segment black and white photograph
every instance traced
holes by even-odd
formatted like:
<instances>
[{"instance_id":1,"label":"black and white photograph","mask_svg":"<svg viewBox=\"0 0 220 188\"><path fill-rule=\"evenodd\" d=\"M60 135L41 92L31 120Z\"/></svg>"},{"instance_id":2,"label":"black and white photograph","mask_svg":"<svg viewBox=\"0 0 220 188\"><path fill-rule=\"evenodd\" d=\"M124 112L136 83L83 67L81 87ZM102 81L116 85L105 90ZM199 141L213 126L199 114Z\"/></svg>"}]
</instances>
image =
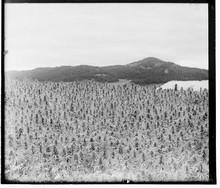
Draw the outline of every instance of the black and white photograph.
<instances>
[{"instance_id":1,"label":"black and white photograph","mask_svg":"<svg viewBox=\"0 0 220 188\"><path fill-rule=\"evenodd\" d=\"M215 65L214 57L215 53L210 50L213 46L210 35L216 33L210 33L210 13L209 3L72 3L31 3L25 0L19 3L5 2L4 7L4 96L3 159L4 171L2 172L5 182L25 183L29 182L38 183L160 183L172 182L211 183L215 182L215 113L214 103L215 98L209 95L215 90L213 72Z\"/></svg>"}]
</instances>

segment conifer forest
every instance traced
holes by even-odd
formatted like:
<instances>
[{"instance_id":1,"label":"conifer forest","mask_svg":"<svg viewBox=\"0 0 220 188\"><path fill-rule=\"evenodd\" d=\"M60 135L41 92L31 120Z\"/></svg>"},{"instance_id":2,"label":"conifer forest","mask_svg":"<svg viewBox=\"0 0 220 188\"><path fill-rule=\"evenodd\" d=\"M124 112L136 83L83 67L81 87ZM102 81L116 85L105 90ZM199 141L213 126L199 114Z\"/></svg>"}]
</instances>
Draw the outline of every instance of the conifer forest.
<instances>
[{"instance_id":1,"label":"conifer forest","mask_svg":"<svg viewBox=\"0 0 220 188\"><path fill-rule=\"evenodd\" d=\"M209 148L208 99L209 93L207 89L196 91L192 89L158 89L158 85L139 85L132 83L119 84L115 83L103 83L90 80L67 82L44 82L25 80L21 81L15 80L8 80L6 85L5 112L5 173L8 180L22 181L47 182L105 182L112 181L117 182L130 181L134 182L175 181L209 181Z\"/></svg>"}]
</instances>

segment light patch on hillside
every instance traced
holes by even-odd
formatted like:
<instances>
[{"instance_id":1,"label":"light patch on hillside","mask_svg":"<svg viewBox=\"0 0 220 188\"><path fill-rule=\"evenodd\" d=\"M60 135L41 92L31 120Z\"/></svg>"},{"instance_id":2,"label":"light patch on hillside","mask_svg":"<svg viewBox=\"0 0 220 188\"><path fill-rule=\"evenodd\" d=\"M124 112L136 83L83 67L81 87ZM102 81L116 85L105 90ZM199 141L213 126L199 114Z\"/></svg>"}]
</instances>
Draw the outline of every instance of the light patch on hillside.
<instances>
[{"instance_id":1,"label":"light patch on hillside","mask_svg":"<svg viewBox=\"0 0 220 188\"><path fill-rule=\"evenodd\" d=\"M201 89L199 88L204 89L208 89L208 80L203 80L205 81L170 81L160 86L158 89L160 88L163 89L174 89L176 84L177 84L177 88L178 90L182 88L185 89L191 88L192 89L196 91L198 91Z\"/></svg>"},{"instance_id":2,"label":"light patch on hillside","mask_svg":"<svg viewBox=\"0 0 220 188\"><path fill-rule=\"evenodd\" d=\"M123 79L119 79L119 81L115 82L108 83L108 84L113 85L122 85L127 84L131 82L131 80Z\"/></svg>"},{"instance_id":3,"label":"light patch on hillside","mask_svg":"<svg viewBox=\"0 0 220 188\"><path fill-rule=\"evenodd\" d=\"M104 77L108 75L106 74L95 74L95 76L100 77Z\"/></svg>"}]
</instances>

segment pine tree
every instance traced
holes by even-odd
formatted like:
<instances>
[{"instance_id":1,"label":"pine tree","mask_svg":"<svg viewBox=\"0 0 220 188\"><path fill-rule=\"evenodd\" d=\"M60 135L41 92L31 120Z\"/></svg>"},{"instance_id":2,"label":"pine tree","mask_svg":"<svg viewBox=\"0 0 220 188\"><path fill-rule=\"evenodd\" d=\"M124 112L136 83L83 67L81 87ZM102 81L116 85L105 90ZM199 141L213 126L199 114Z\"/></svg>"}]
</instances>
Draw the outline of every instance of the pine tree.
<instances>
[{"instance_id":1,"label":"pine tree","mask_svg":"<svg viewBox=\"0 0 220 188\"><path fill-rule=\"evenodd\" d=\"M123 149L121 145L119 147L119 154L122 155L123 153Z\"/></svg>"},{"instance_id":2,"label":"pine tree","mask_svg":"<svg viewBox=\"0 0 220 188\"><path fill-rule=\"evenodd\" d=\"M146 154L142 153L142 161L145 162L145 155Z\"/></svg>"},{"instance_id":3,"label":"pine tree","mask_svg":"<svg viewBox=\"0 0 220 188\"><path fill-rule=\"evenodd\" d=\"M173 90L177 91L178 89L177 88L177 84L175 84L175 89Z\"/></svg>"}]
</instances>

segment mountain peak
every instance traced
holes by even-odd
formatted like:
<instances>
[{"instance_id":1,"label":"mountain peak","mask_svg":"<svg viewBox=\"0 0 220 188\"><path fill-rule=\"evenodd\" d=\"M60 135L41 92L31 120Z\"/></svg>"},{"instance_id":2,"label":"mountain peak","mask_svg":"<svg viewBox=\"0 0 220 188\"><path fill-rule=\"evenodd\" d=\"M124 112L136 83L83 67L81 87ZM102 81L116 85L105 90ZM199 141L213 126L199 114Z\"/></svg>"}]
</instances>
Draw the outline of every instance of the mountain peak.
<instances>
[{"instance_id":1,"label":"mountain peak","mask_svg":"<svg viewBox=\"0 0 220 188\"><path fill-rule=\"evenodd\" d=\"M157 61L164 62L164 61L158 58L154 57L149 57L145 58L139 61L149 61L147 62L153 61Z\"/></svg>"},{"instance_id":2,"label":"mountain peak","mask_svg":"<svg viewBox=\"0 0 220 188\"><path fill-rule=\"evenodd\" d=\"M148 57L146 58L145 58L141 60L128 64L128 66L134 67L135 66L157 66L161 65L165 63L168 63L160 59L153 57Z\"/></svg>"}]
</instances>

